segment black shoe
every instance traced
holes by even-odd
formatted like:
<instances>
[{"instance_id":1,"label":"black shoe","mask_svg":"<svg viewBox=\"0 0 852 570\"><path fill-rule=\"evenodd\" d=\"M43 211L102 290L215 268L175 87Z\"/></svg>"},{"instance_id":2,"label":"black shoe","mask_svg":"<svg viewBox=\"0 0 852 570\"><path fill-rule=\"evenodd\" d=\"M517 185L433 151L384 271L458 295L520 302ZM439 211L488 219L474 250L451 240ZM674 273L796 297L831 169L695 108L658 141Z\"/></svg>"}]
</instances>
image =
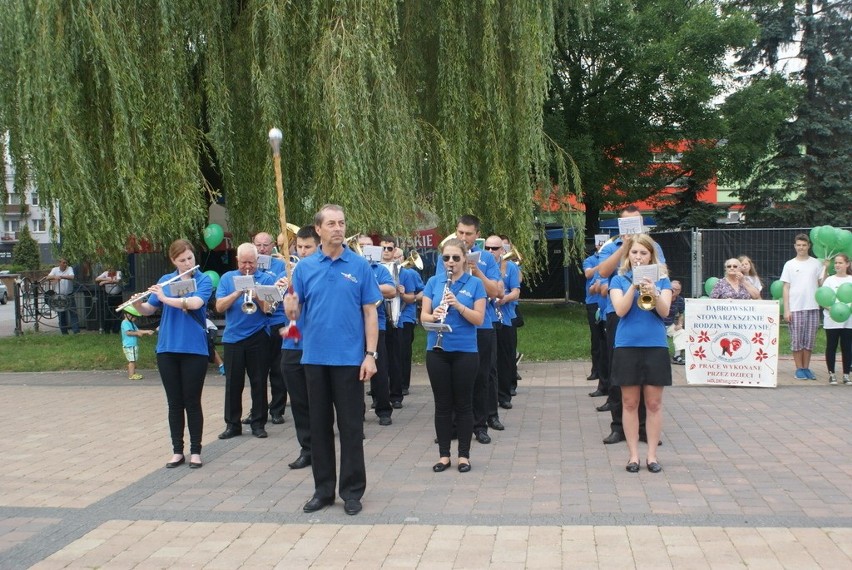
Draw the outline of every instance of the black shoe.
<instances>
[{"instance_id":1,"label":"black shoe","mask_svg":"<svg viewBox=\"0 0 852 570\"><path fill-rule=\"evenodd\" d=\"M170 462L166 463L166 468L175 468L185 463L185 456L182 456L178 461Z\"/></svg>"},{"instance_id":2,"label":"black shoe","mask_svg":"<svg viewBox=\"0 0 852 570\"><path fill-rule=\"evenodd\" d=\"M660 464L656 462L651 462L647 463L647 468L649 472L654 473L658 473L662 471L662 468Z\"/></svg>"},{"instance_id":3,"label":"black shoe","mask_svg":"<svg viewBox=\"0 0 852 570\"><path fill-rule=\"evenodd\" d=\"M399 409L403 408L403 405L401 401L396 401L392 402L392 407L395 409Z\"/></svg>"},{"instance_id":4,"label":"black shoe","mask_svg":"<svg viewBox=\"0 0 852 570\"><path fill-rule=\"evenodd\" d=\"M605 396L608 394L607 393L599 389L597 389L594 391L587 394L591 397L596 397Z\"/></svg>"},{"instance_id":5,"label":"black shoe","mask_svg":"<svg viewBox=\"0 0 852 570\"><path fill-rule=\"evenodd\" d=\"M597 406L596 409L599 412L606 412L611 411L614 407L614 405L610 402L606 402L600 406Z\"/></svg>"},{"instance_id":6,"label":"black shoe","mask_svg":"<svg viewBox=\"0 0 852 570\"><path fill-rule=\"evenodd\" d=\"M511 388L510 391L510 395L514 397L515 396L517 395L517 389L515 388Z\"/></svg>"},{"instance_id":7,"label":"black shoe","mask_svg":"<svg viewBox=\"0 0 852 570\"><path fill-rule=\"evenodd\" d=\"M255 437L260 438L267 438L268 436L266 430L262 427L259 428L256 428L252 429L252 433Z\"/></svg>"},{"instance_id":8,"label":"black shoe","mask_svg":"<svg viewBox=\"0 0 852 570\"><path fill-rule=\"evenodd\" d=\"M439 473L444 471L450 467L451 466L451 462L449 461L445 463L439 461L439 462L434 465L433 466L433 472Z\"/></svg>"},{"instance_id":9,"label":"black shoe","mask_svg":"<svg viewBox=\"0 0 852 570\"><path fill-rule=\"evenodd\" d=\"M477 441L482 444L489 444L491 441L491 437L484 431L481 430L474 433L474 435Z\"/></svg>"},{"instance_id":10,"label":"black shoe","mask_svg":"<svg viewBox=\"0 0 852 570\"><path fill-rule=\"evenodd\" d=\"M613 431L607 437L603 439L603 444L615 444L620 442L625 441L625 437L623 433L619 432Z\"/></svg>"},{"instance_id":11,"label":"black shoe","mask_svg":"<svg viewBox=\"0 0 852 570\"><path fill-rule=\"evenodd\" d=\"M315 512L333 504L335 500L334 497L324 499L322 498L314 497L306 503L303 507L303 512L308 513Z\"/></svg>"},{"instance_id":12,"label":"black shoe","mask_svg":"<svg viewBox=\"0 0 852 570\"><path fill-rule=\"evenodd\" d=\"M229 439L241 435L241 429L233 427L229 425L218 437L220 439Z\"/></svg>"},{"instance_id":13,"label":"black shoe","mask_svg":"<svg viewBox=\"0 0 852 570\"><path fill-rule=\"evenodd\" d=\"M626 465L626 471L630 472L631 473L638 473L640 468L640 467L639 463L635 462L631 462Z\"/></svg>"},{"instance_id":14,"label":"black shoe","mask_svg":"<svg viewBox=\"0 0 852 570\"><path fill-rule=\"evenodd\" d=\"M597 380L599 379L599 375L596 373L594 372L587 376L586 380L589 381Z\"/></svg>"},{"instance_id":15,"label":"black shoe","mask_svg":"<svg viewBox=\"0 0 852 570\"><path fill-rule=\"evenodd\" d=\"M461 462L459 462L457 468L460 473L466 473L470 471L471 470L471 466L469 462L465 463Z\"/></svg>"},{"instance_id":16,"label":"black shoe","mask_svg":"<svg viewBox=\"0 0 852 570\"><path fill-rule=\"evenodd\" d=\"M487 425L491 428L500 431L504 431L505 427L501 422L499 417L490 417L487 421Z\"/></svg>"},{"instance_id":17,"label":"black shoe","mask_svg":"<svg viewBox=\"0 0 852 570\"><path fill-rule=\"evenodd\" d=\"M275 414L271 415L271 423L276 425L281 424L285 422L283 415L279 414Z\"/></svg>"},{"instance_id":18,"label":"black shoe","mask_svg":"<svg viewBox=\"0 0 852 570\"><path fill-rule=\"evenodd\" d=\"M512 409L513 407L512 403L509 401L503 401L498 403L499 406L504 409Z\"/></svg>"},{"instance_id":19,"label":"black shoe","mask_svg":"<svg viewBox=\"0 0 852 570\"><path fill-rule=\"evenodd\" d=\"M251 423L251 414L250 414L240 421L244 425L250 425Z\"/></svg>"},{"instance_id":20,"label":"black shoe","mask_svg":"<svg viewBox=\"0 0 852 570\"><path fill-rule=\"evenodd\" d=\"M409 389L403 389L402 391L402 395L404 396L408 396L410 392L409 393Z\"/></svg>"},{"instance_id":21,"label":"black shoe","mask_svg":"<svg viewBox=\"0 0 852 570\"><path fill-rule=\"evenodd\" d=\"M382 426L388 426L392 424L392 420L391 417L387 416L381 416L379 419L379 425Z\"/></svg>"},{"instance_id":22,"label":"black shoe","mask_svg":"<svg viewBox=\"0 0 852 570\"><path fill-rule=\"evenodd\" d=\"M192 460L189 464L189 468L192 469L200 469L203 465L203 463L199 462L192 462Z\"/></svg>"},{"instance_id":23,"label":"black shoe","mask_svg":"<svg viewBox=\"0 0 852 570\"><path fill-rule=\"evenodd\" d=\"M360 500L356 499L347 499L344 503L344 512L348 515L355 515L361 512L362 506Z\"/></svg>"},{"instance_id":24,"label":"black shoe","mask_svg":"<svg viewBox=\"0 0 852 570\"><path fill-rule=\"evenodd\" d=\"M311 465L312 461L310 456L304 455L300 455L296 460L288 464L289 469L300 469L305 468Z\"/></svg>"}]
</instances>

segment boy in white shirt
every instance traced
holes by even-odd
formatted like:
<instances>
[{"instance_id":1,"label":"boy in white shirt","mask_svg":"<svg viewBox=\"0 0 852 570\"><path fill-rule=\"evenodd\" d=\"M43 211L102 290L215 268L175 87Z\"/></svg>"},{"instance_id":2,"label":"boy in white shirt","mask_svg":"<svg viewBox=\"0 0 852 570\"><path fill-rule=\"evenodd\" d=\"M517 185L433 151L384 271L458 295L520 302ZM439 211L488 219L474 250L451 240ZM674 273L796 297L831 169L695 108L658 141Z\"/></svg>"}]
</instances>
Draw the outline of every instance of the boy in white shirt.
<instances>
[{"instance_id":1,"label":"boy in white shirt","mask_svg":"<svg viewBox=\"0 0 852 570\"><path fill-rule=\"evenodd\" d=\"M789 324L792 351L796 368L795 378L803 380L817 380L814 374L809 368L812 351L819 322L819 308L815 296L822 267L818 260L808 255L810 240L806 234L798 234L795 238L796 257L785 263L780 279L783 283L784 318Z\"/></svg>"}]
</instances>

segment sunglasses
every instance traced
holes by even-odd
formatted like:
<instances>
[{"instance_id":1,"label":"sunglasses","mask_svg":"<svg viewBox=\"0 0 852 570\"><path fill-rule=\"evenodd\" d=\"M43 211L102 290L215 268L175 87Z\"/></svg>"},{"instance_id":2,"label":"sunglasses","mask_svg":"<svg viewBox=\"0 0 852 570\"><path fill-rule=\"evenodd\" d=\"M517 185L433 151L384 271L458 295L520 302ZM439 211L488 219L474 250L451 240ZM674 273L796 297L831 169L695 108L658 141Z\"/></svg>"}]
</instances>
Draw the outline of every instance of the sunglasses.
<instances>
[{"instance_id":1,"label":"sunglasses","mask_svg":"<svg viewBox=\"0 0 852 570\"><path fill-rule=\"evenodd\" d=\"M483 248L489 251L495 251L503 249L503 248L502 244L501 246L486 246Z\"/></svg>"},{"instance_id":2,"label":"sunglasses","mask_svg":"<svg viewBox=\"0 0 852 570\"><path fill-rule=\"evenodd\" d=\"M395 248L395 246L385 246L382 248L386 251L393 251Z\"/></svg>"},{"instance_id":3,"label":"sunglasses","mask_svg":"<svg viewBox=\"0 0 852 570\"><path fill-rule=\"evenodd\" d=\"M455 262L460 262L462 258L460 255L442 255L442 258L444 262L448 262L451 260Z\"/></svg>"},{"instance_id":4,"label":"sunglasses","mask_svg":"<svg viewBox=\"0 0 852 570\"><path fill-rule=\"evenodd\" d=\"M737 265L725 265L725 268L738 268L741 266Z\"/></svg>"}]
</instances>

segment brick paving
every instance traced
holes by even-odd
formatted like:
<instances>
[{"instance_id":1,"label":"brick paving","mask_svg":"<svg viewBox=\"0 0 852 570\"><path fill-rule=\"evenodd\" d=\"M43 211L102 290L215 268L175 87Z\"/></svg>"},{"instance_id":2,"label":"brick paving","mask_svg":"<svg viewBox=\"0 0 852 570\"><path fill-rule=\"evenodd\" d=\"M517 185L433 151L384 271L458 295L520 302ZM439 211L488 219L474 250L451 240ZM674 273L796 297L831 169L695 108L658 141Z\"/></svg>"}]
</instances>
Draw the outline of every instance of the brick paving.
<instances>
[{"instance_id":1,"label":"brick paving","mask_svg":"<svg viewBox=\"0 0 852 570\"><path fill-rule=\"evenodd\" d=\"M473 444L471 473L430 471L436 459L431 396L423 367L415 367L412 393L389 427L379 427L375 416L368 413L365 446L369 480L361 515L346 517L341 502L309 516L300 509L313 491L311 471L286 468L298 452L290 413L284 425L266 425L271 437L262 441L247 435L222 442L215 437L222 428L223 379L211 373L205 387L204 469L163 469L170 456L164 396L155 371L143 371L146 380L129 383L120 372L0 375L0 413L10 421L0 449L0 568L487 568L852 568L852 459L847 430L852 387L792 381L792 362L782 359L779 389L754 389L685 386L682 367L675 367L675 385L664 393L664 444L658 452L663 473L625 473L626 446L604 446L600 440L609 433L609 414L595 412L586 362L522 363L523 378L512 410L500 410L506 431L494 432L492 445Z\"/></svg>"}]
</instances>

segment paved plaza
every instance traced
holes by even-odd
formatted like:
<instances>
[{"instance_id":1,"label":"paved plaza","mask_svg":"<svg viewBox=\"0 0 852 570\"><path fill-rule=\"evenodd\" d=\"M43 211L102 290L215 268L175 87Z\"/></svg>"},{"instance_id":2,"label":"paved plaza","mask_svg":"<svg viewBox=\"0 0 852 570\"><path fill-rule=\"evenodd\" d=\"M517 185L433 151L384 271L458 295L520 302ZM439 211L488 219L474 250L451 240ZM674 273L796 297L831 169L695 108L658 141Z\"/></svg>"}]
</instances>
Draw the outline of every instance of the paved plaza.
<instances>
[{"instance_id":1,"label":"paved plaza","mask_svg":"<svg viewBox=\"0 0 852 570\"><path fill-rule=\"evenodd\" d=\"M500 410L506 431L494 432L491 445L472 444L472 472L431 472L437 458L431 394L423 367L415 367L412 392L387 428L370 413L365 426L368 484L361 515L345 516L341 502L309 516L301 510L314 491L310 469L291 471L286 465L299 454L290 411L283 425L267 424L268 440L245 435L221 442L224 379L211 371L205 387L204 469L163 469L171 454L164 396L156 371L142 371L146 379L129 383L122 372L0 374L0 410L8 425L0 445L0 568L503 568L852 568L852 456L850 420L852 386L828 386L821 358L813 367L823 378L818 382L793 381L791 360L782 360L778 389L756 389L685 386L682 367L675 367L676 385L664 393L664 444L657 453L664 472L627 474L625 444L606 446L600 442L609 432L609 414L595 411L586 362L522 363L519 391L512 410Z\"/></svg>"}]
</instances>

